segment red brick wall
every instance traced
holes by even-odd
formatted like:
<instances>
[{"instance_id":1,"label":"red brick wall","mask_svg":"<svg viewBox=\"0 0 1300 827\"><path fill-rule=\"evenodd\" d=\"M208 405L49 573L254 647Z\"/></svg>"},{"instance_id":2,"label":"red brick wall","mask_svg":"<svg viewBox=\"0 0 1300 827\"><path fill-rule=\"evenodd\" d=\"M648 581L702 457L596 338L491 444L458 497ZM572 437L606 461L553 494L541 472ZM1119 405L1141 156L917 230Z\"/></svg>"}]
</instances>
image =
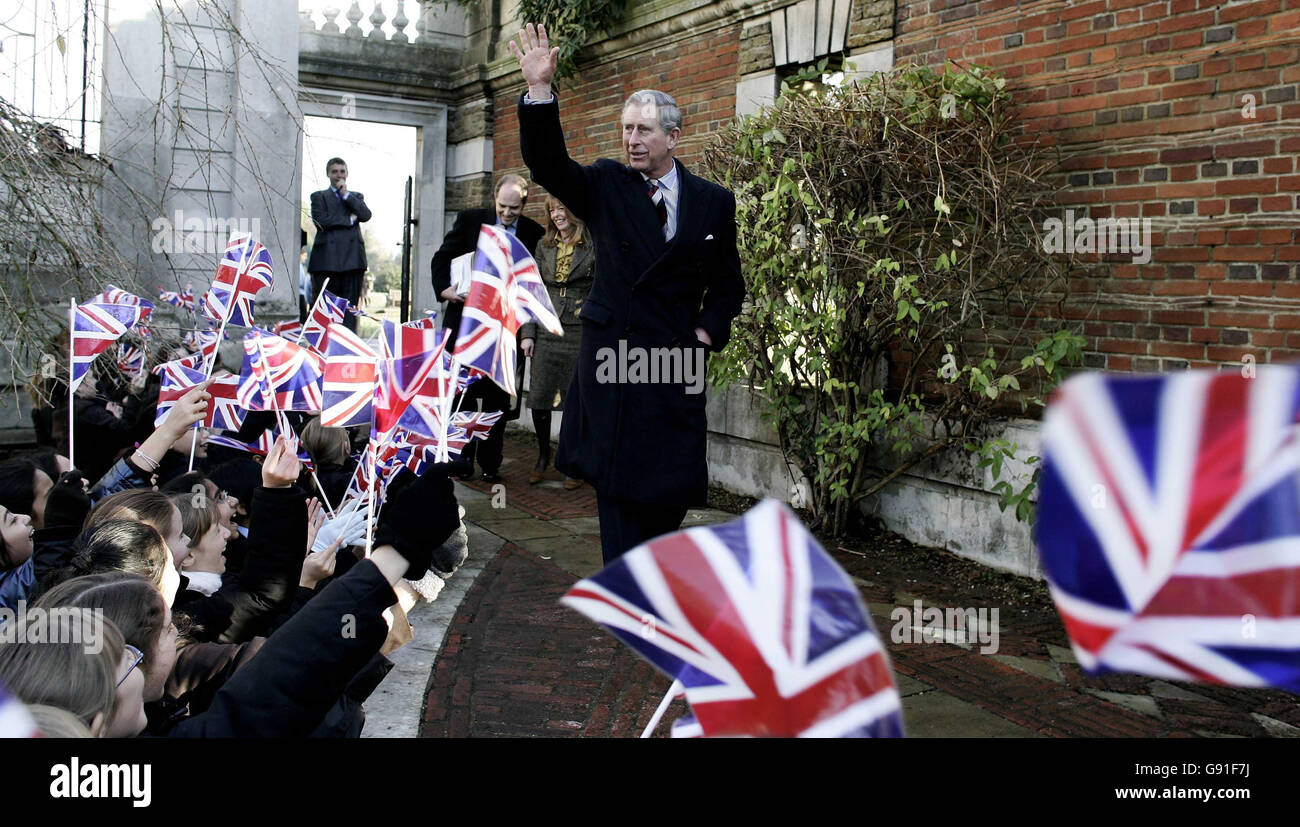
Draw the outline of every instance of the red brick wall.
<instances>
[{"instance_id":1,"label":"red brick wall","mask_svg":"<svg viewBox=\"0 0 1300 827\"><path fill-rule=\"evenodd\" d=\"M1062 208L1087 209L1092 217L1152 217L1153 256L1148 265L1112 261L1074 281L1076 290L1103 295L1100 305L1075 304L1068 315L1085 322L1088 366L1127 371L1238 364L1247 353L1261 362L1300 356L1300 131L1300 47L1300 0L1264 0L1232 3L1209 0L1100 0L1073 4L1060 0L898 0L897 61L941 65L945 59L987 65L1003 73L1022 108L1028 138L1060 146L1064 159ZM1244 94L1255 97L1254 118L1243 117Z\"/></svg>"},{"instance_id":2,"label":"red brick wall","mask_svg":"<svg viewBox=\"0 0 1300 827\"><path fill-rule=\"evenodd\" d=\"M654 88L672 95L683 112L683 137L675 155L693 172L701 174L700 155L709 138L734 116L740 25L733 25L700 35L685 36L650 51L585 68L580 75L562 82L558 95L568 151L574 159L586 164L603 157L624 161L618 124L623 103L630 94L642 88ZM511 93L495 98L494 161L496 176L509 171L527 175L519 150L516 105L525 87L521 78ZM543 190L538 186L530 196L527 215L543 223Z\"/></svg>"}]
</instances>

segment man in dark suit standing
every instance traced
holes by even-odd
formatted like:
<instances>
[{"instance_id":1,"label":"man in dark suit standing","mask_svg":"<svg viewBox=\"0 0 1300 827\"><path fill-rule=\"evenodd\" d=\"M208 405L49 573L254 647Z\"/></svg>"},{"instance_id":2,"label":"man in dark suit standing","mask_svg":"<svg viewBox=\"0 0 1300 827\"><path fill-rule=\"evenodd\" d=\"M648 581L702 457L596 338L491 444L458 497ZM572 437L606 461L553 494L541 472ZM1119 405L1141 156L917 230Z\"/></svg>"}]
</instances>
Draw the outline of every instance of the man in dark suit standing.
<instances>
[{"instance_id":1,"label":"man in dark suit standing","mask_svg":"<svg viewBox=\"0 0 1300 827\"><path fill-rule=\"evenodd\" d=\"M534 179L585 221L596 239L597 263L594 284L580 314L583 323L580 353L564 416L556 467L567 475L591 481L597 492L603 556L607 562L646 540L678 528L689 506L705 504L707 496L706 423L702 373L707 350L720 351L729 340L731 323L740 310L745 291L736 244L735 199L727 190L691 174L672 156L681 134L681 112L670 96L650 89L633 94L625 104L621 120L626 165L604 159L583 167L568 157L556 102L550 88L559 50L550 48L543 27L529 24L511 46L529 86L518 107L522 155ZM651 373L610 368L612 360L639 356L672 355L681 369Z\"/></svg>"},{"instance_id":2,"label":"man in dark suit standing","mask_svg":"<svg viewBox=\"0 0 1300 827\"><path fill-rule=\"evenodd\" d=\"M332 158L326 164L331 187L311 194L311 216L317 232L308 263L308 271L312 278L312 301L319 295L326 278L330 292L345 299L354 305L358 305L367 262L359 224L370 220L372 214L361 193L348 190L346 182L348 173L346 164L341 158ZM344 324L354 332L357 327L357 317L349 313Z\"/></svg>"},{"instance_id":3,"label":"man in dark suit standing","mask_svg":"<svg viewBox=\"0 0 1300 827\"><path fill-rule=\"evenodd\" d=\"M476 250L481 226L485 224L501 226L518 238L532 254L545 231L538 223L522 215L528 196L528 181L519 175L506 174L495 183L493 208L461 210L431 262L433 286L439 297L447 302L442 326L449 330L448 349L453 348L460 325L465 296L459 295L451 282L452 260ZM467 390L462 410L473 410L478 399L483 401L482 411L510 411L493 426L483 443L471 441L462 454L461 461L468 464L468 469L460 474L462 480L471 478L476 455L483 472L482 480L494 483L500 481L499 471L502 460L504 433L507 421L518 417L518 395L513 399L492 381L483 379L476 382ZM523 365L523 356L518 354L518 364Z\"/></svg>"}]
</instances>

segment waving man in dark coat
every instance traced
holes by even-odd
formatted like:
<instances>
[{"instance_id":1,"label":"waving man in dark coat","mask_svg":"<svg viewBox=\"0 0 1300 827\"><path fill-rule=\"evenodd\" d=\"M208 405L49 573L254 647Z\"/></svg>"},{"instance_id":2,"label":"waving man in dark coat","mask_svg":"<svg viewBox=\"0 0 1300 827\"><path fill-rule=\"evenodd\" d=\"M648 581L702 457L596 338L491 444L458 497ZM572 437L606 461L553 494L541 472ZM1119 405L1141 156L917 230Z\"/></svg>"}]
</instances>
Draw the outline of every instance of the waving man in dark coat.
<instances>
[{"instance_id":1,"label":"waving man in dark coat","mask_svg":"<svg viewBox=\"0 0 1300 827\"><path fill-rule=\"evenodd\" d=\"M568 157L556 101L550 89L559 50L550 48L543 27L529 25L511 45L529 88L518 108L523 159L535 179L588 225L596 241L597 275L580 315L583 324L580 354L564 416L556 467L567 475L591 481L597 492L603 554L607 562L644 541L679 527L688 506L705 504L707 487L704 363L707 350L720 351L729 339L731 322L740 311L744 293L736 245L735 198L723 188L690 174L672 155L681 135L681 112L670 95L650 90L636 92L626 102L621 121L626 165L605 159L583 167Z\"/></svg>"}]
</instances>

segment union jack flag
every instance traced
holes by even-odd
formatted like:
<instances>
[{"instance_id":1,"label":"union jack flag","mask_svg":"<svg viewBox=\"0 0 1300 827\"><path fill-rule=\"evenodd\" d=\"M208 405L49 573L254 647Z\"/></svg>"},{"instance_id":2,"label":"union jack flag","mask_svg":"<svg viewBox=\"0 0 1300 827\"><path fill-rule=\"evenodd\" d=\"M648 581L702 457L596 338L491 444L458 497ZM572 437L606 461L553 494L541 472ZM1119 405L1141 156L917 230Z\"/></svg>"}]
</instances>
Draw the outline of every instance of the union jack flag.
<instances>
[{"instance_id":1,"label":"union jack flag","mask_svg":"<svg viewBox=\"0 0 1300 827\"><path fill-rule=\"evenodd\" d=\"M171 305L185 309L193 313L196 308L196 303L194 294L192 290L192 285L187 285L185 289L179 292L173 291L166 291L159 287L159 300Z\"/></svg>"},{"instance_id":2,"label":"union jack flag","mask_svg":"<svg viewBox=\"0 0 1300 827\"><path fill-rule=\"evenodd\" d=\"M131 293L120 289L110 284L104 291L88 300L86 304L105 304L139 306L153 308L152 304Z\"/></svg>"},{"instance_id":3,"label":"union jack flag","mask_svg":"<svg viewBox=\"0 0 1300 827\"><path fill-rule=\"evenodd\" d=\"M84 304L76 306L73 316L72 343L72 373L71 390L76 391L94 359L120 338L129 329L147 317L152 310L152 305L146 302L136 304Z\"/></svg>"},{"instance_id":4,"label":"union jack flag","mask_svg":"<svg viewBox=\"0 0 1300 827\"><path fill-rule=\"evenodd\" d=\"M374 434L386 434L394 428L413 400L424 388L428 377L440 363L445 345L445 335L443 331L410 327L383 322L381 326L381 359L379 365L379 381L374 404Z\"/></svg>"},{"instance_id":5,"label":"union jack flag","mask_svg":"<svg viewBox=\"0 0 1300 827\"><path fill-rule=\"evenodd\" d=\"M1203 370L1156 377L1076 376L1063 385L1046 413L1036 537L1050 589L1081 666L1093 673L1130 672L1177 680L1300 691L1300 422L1300 367L1259 366L1255 378Z\"/></svg>"},{"instance_id":6,"label":"union jack flag","mask_svg":"<svg viewBox=\"0 0 1300 827\"><path fill-rule=\"evenodd\" d=\"M303 324L299 321L295 319L280 322L275 324L270 332L287 339L290 338L297 340L301 338L303 330Z\"/></svg>"},{"instance_id":7,"label":"union jack flag","mask_svg":"<svg viewBox=\"0 0 1300 827\"><path fill-rule=\"evenodd\" d=\"M344 496L344 500L355 498L367 498L374 479L371 470L371 459L374 449L373 442L368 444L358 459L358 463Z\"/></svg>"},{"instance_id":8,"label":"union jack flag","mask_svg":"<svg viewBox=\"0 0 1300 827\"><path fill-rule=\"evenodd\" d=\"M207 428L236 431L240 429L247 413L238 400L238 394L241 376L233 374L226 374L215 379L208 387L211 398L203 424Z\"/></svg>"},{"instance_id":9,"label":"union jack flag","mask_svg":"<svg viewBox=\"0 0 1300 827\"><path fill-rule=\"evenodd\" d=\"M271 287L273 282L271 254L248 233L233 232L212 285L204 298L203 313L218 323L225 320L228 324L245 327L253 324L253 299L260 290Z\"/></svg>"},{"instance_id":10,"label":"union jack flag","mask_svg":"<svg viewBox=\"0 0 1300 827\"><path fill-rule=\"evenodd\" d=\"M464 432L469 439L487 439L491 429L505 413L497 410L497 412L460 412L452 416L452 425Z\"/></svg>"},{"instance_id":11,"label":"union jack flag","mask_svg":"<svg viewBox=\"0 0 1300 827\"><path fill-rule=\"evenodd\" d=\"M274 438L271 430L261 432L253 443L242 442L228 433L210 435L206 443L210 446L215 445L229 448L265 457L273 446Z\"/></svg>"},{"instance_id":12,"label":"union jack flag","mask_svg":"<svg viewBox=\"0 0 1300 827\"><path fill-rule=\"evenodd\" d=\"M595 620L661 670L681 682L695 718L705 736L901 737L901 705L889 661L855 585L783 504L769 498L734 522L667 534L628 552L594 576L576 584L561 601Z\"/></svg>"},{"instance_id":13,"label":"union jack flag","mask_svg":"<svg viewBox=\"0 0 1300 827\"><path fill-rule=\"evenodd\" d=\"M335 295L326 290L322 290L311 310L301 335L310 347L323 352L323 343L332 324L344 325L349 304L346 300Z\"/></svg>"},{"instance_id":14,"label":"union jack flag","mask_svg":"<svg viewBox=\"0 0 1300 827\"><path fill-rule=\"evenodd\" d=\"M117 362L118 367L128 378L135 379L144 371L146 353L142 347L126 342L119 342Z\"/></svg>"},{"instance_id":15,"label":"union jack flag","mask_svg":"<svg viewBox=\"0 0 1300 827\"><path fill-rule=\"evenodd\" d=\"M440 357L441 365L429 374L421 387L412 398L408 407L398 420L400 424L411 432L422 436L429 441L436 441L442 433L444 417L449 414L454 396L454 384L450 357L444 349ZM445 348L446 330L433 328L439 348Z\"/></svg>"},{"instance_id":16,"label":"union jack flag","mask_svg":"<svg viewBox=\"0 0 1300 827\"><path fill-rule=\"evenodd\" d=\"M370 423L378 373L378 355L354 333L340 324L332 324L325 339L325 360L323 382L323 408L320 425L327 427L341 427Z\"/></svg>"},{"instance_id":17,"label":"union jack flag","mask_svg":"<svg viewBox=\"0 0 1300 827\"><path fill-rule=\"evenodd\" d=\"M484 224L480 231L469 293L466 299L454 351L459 361L480 371L495 382L512 396L516 395L515 382L517 335L521 325L533 319L553 334L563 335L563 331L535 262L521 242L503 229Z\"/></svg>"},{"instance_id":18,"label":"union jack flag","mask_svg":"<svg viewBox=\"0 0 1300 827\"><path fill-rule=\"evenodd\" d=\"M274 428L262 431L253 442L247 443L239 440L229 433L218 434L209 436L207 440L207 445L216 445L250 453L260 456L266 456L272 448L277 437L282 433L278 426ZM289 439L290 446L295 448L296 454L303 466L309 470L314 470L314 465L312 459L295 436Z\"/></svg>"},{"instance_id":19,"label":"union jack flag","mask_svg":"<svg viewBox=\"0 0 1300 827\"><path fill-rule=\"evenodd\" d=\"M182 364L182 360L160 364L155 371L162 379L157 405L155 419L155 428L162 424L178 400L196 385L205 381L206 377L203 372Z\"/></svg>"},{"instance_id":20,"label":"union jack flag","mask_svg":"<svg viewBox=\"0 0 1300 827\"><path fill-rule=\"evenodd\" d=\"M251 328L244 339L245 357L241 371L238 395L239 403L248 410L282 410L321 411L323 406L321 383L324 371L324 358L308 348L291 343L280 337Z\"/></svg>"}]
</instances>

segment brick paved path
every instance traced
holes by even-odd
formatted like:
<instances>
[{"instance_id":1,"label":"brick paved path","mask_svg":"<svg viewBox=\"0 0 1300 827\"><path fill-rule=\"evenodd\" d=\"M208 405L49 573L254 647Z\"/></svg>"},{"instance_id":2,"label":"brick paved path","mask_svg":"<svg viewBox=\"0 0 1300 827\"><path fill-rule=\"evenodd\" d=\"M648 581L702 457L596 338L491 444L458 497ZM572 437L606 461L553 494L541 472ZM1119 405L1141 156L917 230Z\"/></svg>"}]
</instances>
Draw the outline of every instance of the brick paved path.
<instances>
[{"instance_id":1,"label":"brick paved path","mask_svg":"<svg viewBox=\"0 0 1300 827\"><path fill-rule=\"evenodd\" d=\"M504 518L481 508L467 518L508 540L478 578L454 617L430 679L420 736L561 736L634 737L642 731L670 682L578 613L558 605L558 598L580 577L593 572L599 561L594 494L588 486L570 493L553 480L532 488L524 483L534 458L531 436L512 433L506 442L506 460L502 468L511 513ZM855 577L887 644L899 684L909 736L1186 737L1235 735L1251 737L1300 735L1300 706L1295 695L1271 690L1243 690L1159 681L1138 676L1086 677L1074 661L1059 623L1016 618L1015 607L1003 606L999 654L987 655L954 643L888 643L891 610L920 598L925 606L953 605L954 594L919 573L906 591ZM674 702L655 734L660 737L686 708L680 699ZM998 605L966 593L964 606ZM487 495L493 487L475 482L469 487ZM566 550L582 546L589 550L565 557ZM852 574L855 560L844 559Z\"/></svg>"}]
</instances>

